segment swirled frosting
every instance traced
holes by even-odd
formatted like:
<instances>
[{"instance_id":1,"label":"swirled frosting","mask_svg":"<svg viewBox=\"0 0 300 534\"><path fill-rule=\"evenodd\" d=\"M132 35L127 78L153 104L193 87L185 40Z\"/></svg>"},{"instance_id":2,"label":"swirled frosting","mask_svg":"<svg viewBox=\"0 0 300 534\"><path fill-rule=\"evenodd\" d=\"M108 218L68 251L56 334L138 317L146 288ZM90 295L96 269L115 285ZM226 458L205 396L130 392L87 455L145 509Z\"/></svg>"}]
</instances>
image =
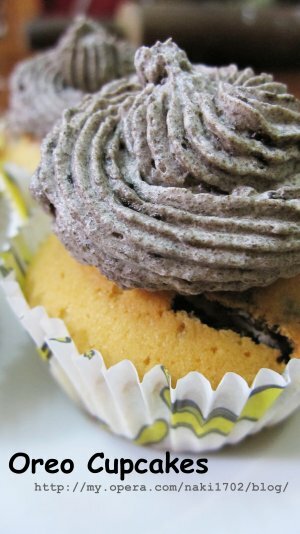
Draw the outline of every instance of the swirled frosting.
<instances>
[{"instance_id":1,"label":"swirled frosting","mask_svg":"<svg viewBox=\"0 0 300 534\"><path fill-rule=\"evenodd\" d=\"M134 51L131 45L116 38L98 24L88 19L79 16L73 23L62 38L55 49L19 63L12 74L10 81L10 110L8 118L10 128L17 133L27 132L39 137L43 137L60 117L64 109L78 104L85 93L97 91L107 82L125 75L133 70L133 63Z\"/></svg>"},{"instance_id":2,"label":"swirled frosting","mask_svg":"<svg viewBox=\"0 0 300 534\"><path fill-rule=\"evenodd\" d=\"M18 64L14 71L10 80L10 108L8 120L11 130L17 133L30 133L39 138L41 138L49 132L55 122L66 108L78 104L83 96L82 92L71 87L67 87L63 78L57 67L56 60L56 54L52 52L42 53L35 57L24 61Z\"/></svg>"},{"instance_id":3,"label":"swirled frosting","mask_svg":"<svg viewBox=\"0 0 300 534\"><path fill-rule=\"evenodd\" d=\"M184 53L171 41L136 51L135 62L138 78L126 78L108 85L99 93L86 97L77 109L68 110L43 144L41 165L32 181L32 192L53 215L55 231L68 249L77 259L99 268L107 277L128 288L139 287L151 290L174 290L183 294L196 294L204 291L243 290L253 286L268 285L278 278L293 276L300 271L300 102L287 92L285 85L276 82L267 74L255 75L251 69L240 71L234 66L218 69L191 66Z\"/></svg>"},{"instance_id":4,"label":"swirled frosting","mask_svg":"<svg viewBox=\"0 0 300 534\"><path fill-rule=\"evenodd\" d=\"M70 86L81 90L90 93L97 91L101 86L110 81L121 77L132 72L133 68L134 49L131 44L125 41L119 40L98 24L90 20L78 18L73 25L62 39L59 45L58 55L61 59L61 71L65 81Z\"/></svg>"}]
</instances>

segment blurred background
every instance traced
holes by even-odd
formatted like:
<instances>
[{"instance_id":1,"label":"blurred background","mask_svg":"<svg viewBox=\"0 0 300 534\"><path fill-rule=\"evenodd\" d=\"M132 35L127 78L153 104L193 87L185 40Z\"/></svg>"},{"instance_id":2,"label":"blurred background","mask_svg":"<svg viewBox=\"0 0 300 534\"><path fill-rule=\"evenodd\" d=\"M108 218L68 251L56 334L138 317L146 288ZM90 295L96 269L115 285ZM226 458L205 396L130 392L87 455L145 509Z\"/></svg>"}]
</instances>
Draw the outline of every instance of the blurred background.
<instances>
[{"instance_id":1,"label":"blurred background","mask_svg":"<svg viewBox=\"0 0 300 534\"><path fill-rule=\"evenodd\" d=\"M257 71L263 70L273 72L278 80L288 83L290 90L300 97L300 2L291 0L227 0L219 1L197 0L146 0L142 1L104 0L0 0L0 110L7 106L7 77L16 62L40 50L53 46L72 18L79 14L87 14L102 22L118 34L125 36L136 45L144 44L151 45L158 39L163 40L171 36L184 49L193 62L201 62L211 65L224 65L234 62L240 67L251 66Z\"/></svg>"}]
</instances>

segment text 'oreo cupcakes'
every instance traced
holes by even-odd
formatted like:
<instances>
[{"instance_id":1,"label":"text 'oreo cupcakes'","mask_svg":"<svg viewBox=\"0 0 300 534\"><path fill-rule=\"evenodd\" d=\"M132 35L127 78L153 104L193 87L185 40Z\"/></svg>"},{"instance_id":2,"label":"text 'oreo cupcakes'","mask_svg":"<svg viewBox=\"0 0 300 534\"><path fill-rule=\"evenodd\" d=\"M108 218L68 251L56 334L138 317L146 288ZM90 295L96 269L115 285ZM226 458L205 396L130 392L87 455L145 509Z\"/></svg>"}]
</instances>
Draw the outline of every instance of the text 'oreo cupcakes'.
<instances>
[{"instance_id":1,"label":"text 'oreo cupcakes'","mask_svg":"<svg viewBox=\"0 0 300 534\"><path fill-rule=\"evenodd\" d=\"M234 66L218 69L190 65L186 55L172 41L137 50L135 61L138 78L129 76L109 84L98 93L86 97L79 106L65 112L43 143L41 164L32 181L31 191L52 217L55 235L50 236L32 257L32 249L26 259L18 247L12 245L10 257L3 258L4 288L13 308L62 385L109 429L134 441L175 450L198 451L218 448L226 443L234 443L265 426L278 422L300 405L300 254L299 171L300 103L269 75L255 75L251 69L240 71ZM9 271L15 257L16 272L24 290L27 302ZM35 219L19 237L25 249L31 226L42 227Z\"/></svg>"}]
</instances>

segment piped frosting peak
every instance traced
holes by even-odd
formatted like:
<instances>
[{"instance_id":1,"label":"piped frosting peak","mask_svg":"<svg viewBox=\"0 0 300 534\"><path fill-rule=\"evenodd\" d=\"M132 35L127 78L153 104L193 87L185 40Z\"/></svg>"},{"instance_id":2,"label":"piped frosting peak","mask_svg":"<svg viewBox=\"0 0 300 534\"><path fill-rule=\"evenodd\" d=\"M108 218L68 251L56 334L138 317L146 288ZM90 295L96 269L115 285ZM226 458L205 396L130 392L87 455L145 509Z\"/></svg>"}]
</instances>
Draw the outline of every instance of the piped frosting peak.
<instances>
[{"instance_id":1,"label":"piped frosting peak","mask_svg":"<svg viewBox=\"0 0 300 534\"><path fill-rule=\"evenodd\" d=\"M300 271L300 102L287 92L285 85L275 82L272 76L265 74L255 75L251 68L240 71L234 66L215 68L191 65L184 53L171 40L137 50L135 58L137 77L128 77L108 85L100 92L85 98L78 108L69 110L44 142L41 165L32 182L33 194L54 214L54 229L66 246L77 259L97 267L107 276L124 287L140 287L152 290L170 289L185 294L196 294L204 291L243 290L253 286L268 285L278 278L292 276Z\"/></svg>"},{"instance_id":2,"label":"piped frosting peak","mask_svg":"<svg viewBox=\"0 0 300 534\"><path fill-rule=\"evenodd\" d=\"M18 133L30 133L37 137L42 137L46 135L65 109L78 104L85 94L97 91L107 82L121 77L133 71L134 48L128 43L118 39L97 23L83 17L77 17L63 36L55 48L19 63L14 70L10 80L10 109L8 117L10 128Z\"/></svg>"}]
</instances>

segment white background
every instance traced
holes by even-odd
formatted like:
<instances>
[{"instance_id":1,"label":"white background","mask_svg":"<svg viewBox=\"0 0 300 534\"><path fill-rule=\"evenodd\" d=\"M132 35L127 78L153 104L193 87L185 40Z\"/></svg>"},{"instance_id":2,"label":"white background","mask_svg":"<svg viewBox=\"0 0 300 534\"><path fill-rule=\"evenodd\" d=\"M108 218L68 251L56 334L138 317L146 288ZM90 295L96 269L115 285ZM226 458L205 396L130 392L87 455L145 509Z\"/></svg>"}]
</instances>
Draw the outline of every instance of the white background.
<instances>
[{"instance_id":1,"label":"white background","mask_svg":"<svg viewBox=\"0 0 300 534\"><path fill-rule=\"evenodd\" d=\"M105 432L70 401L54 382L45 363L40 360L31 342L16 322L0 293L0 534L39 534L120 533L129 534L200 533L277 533L290 530L295 534L300 533L300 410L279 426L247 439L244 443L213 454L202 454L198 456L208 458L208 473L204 475L173 474L165 475L127 475L126 484L144 484L153 490L146 492L125 492L117 494L108 490L111 485L122 484L116 474L90 474L86 466L91 455L101 451L109 458L129 457L133 460L143 457L149 459L164 457L164 453L146 448L141 448ZM285 494L261 492L248 493L236 492L154 492L155 484L193 484L222 482L242 482L246 484L250 482L270 484L289 484ZM46 474L42 467L37 474L14 474L9 471L8 464L10 457L18 451L27 452L32 458L55 459L72 458L76 467L71 474ZM34 491L34 482L41 484L61 484L71 489L60 494ZM77 481L102 485L100 494L71 492ZM194 457L187 454L181 457Z\"/></svg>"}]
</instances>

